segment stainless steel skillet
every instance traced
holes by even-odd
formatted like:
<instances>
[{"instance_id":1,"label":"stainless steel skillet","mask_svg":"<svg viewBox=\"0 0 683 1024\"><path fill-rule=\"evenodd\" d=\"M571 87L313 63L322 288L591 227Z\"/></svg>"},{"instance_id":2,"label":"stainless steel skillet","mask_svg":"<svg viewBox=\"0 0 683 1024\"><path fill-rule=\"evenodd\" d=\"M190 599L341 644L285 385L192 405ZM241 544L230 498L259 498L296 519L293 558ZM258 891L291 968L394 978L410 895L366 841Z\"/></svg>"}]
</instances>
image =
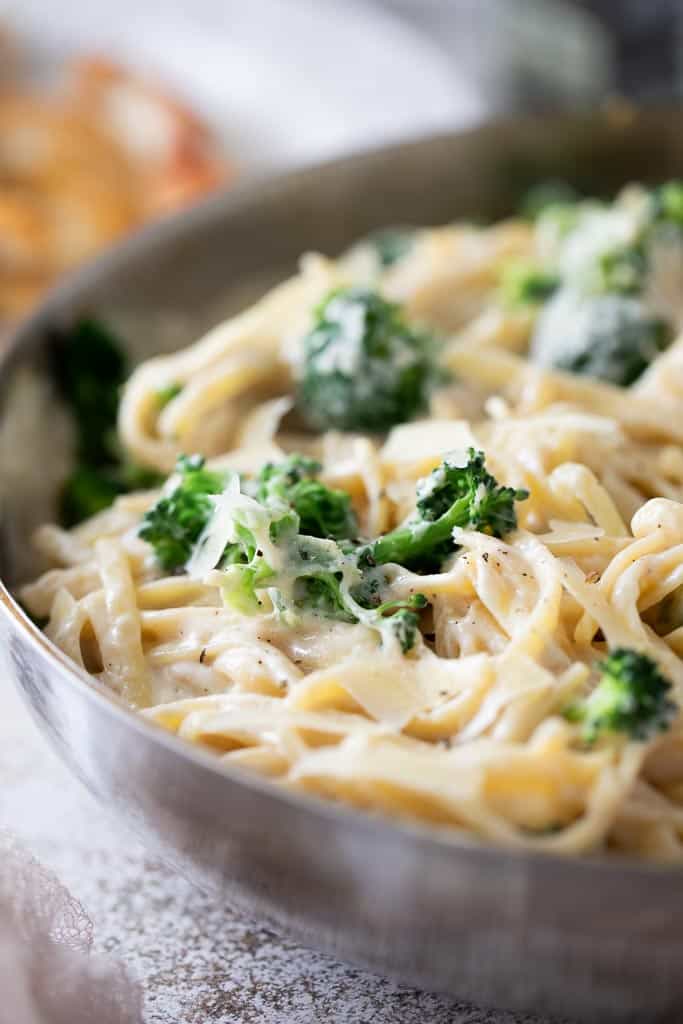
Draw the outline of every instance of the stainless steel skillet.
<instances>
[{"instance_id":1,"label":"stainless steel skillet","mask_svg":"<svg viewBox=\"0 0 683 1024\"><path fill-rule=\"evenodd\" d=\"M182 871L221 900L268 918L305 943L419 986L438 989L485 1005L541 1011L588 1021L675 1021L683 1017L683 870L596 858L570 860L498 850L420 828L398 825L285 792L237 771L220 771L212 758L148 726L86 680L27 620L4 588L0 594L0 641L39 726L77 776ZM371 228L390 223L440 223L455 218L495 218L513 209L520 192L537 180L566 177L588 191L610 192L631 179L654 181L683 175L683 111L614 112L499 122L464 134L441 136L365 154L236 190L138 236L70 279L16 330L0 363L0 568L8 588L29 571L27 533L50 509L67 455L66 434L51 388L47 350L51 330L87 311L117 320L139 357L189 342L230 303L229 294L291 270L300 251L311 248L335 253Z\"/></svg>"}]
</instances>

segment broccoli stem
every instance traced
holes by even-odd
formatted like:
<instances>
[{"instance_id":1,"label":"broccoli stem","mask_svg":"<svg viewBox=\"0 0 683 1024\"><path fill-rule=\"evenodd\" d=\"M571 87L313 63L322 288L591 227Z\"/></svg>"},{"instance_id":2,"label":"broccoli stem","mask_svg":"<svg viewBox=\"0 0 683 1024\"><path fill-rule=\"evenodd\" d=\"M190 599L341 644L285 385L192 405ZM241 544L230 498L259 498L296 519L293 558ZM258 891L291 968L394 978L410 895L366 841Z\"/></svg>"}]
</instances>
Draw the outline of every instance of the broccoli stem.
<instances>
[{"instance_id":1,"label":"broccoli stem","mask_svg":"<svg viewBox=\"0 0 683 1024\"><path fill-rule=\"evenodd\" d=\"M454 528L467 526L470 520L471 501L468 495L455 501L443 515L434 521L419 521L409 522L380 537L361 552L361 557L365 564L377 564L396 563L408 566L412 562L418 559L428 557L445 542L450 539Z\"/></svg>"}]
</instances>

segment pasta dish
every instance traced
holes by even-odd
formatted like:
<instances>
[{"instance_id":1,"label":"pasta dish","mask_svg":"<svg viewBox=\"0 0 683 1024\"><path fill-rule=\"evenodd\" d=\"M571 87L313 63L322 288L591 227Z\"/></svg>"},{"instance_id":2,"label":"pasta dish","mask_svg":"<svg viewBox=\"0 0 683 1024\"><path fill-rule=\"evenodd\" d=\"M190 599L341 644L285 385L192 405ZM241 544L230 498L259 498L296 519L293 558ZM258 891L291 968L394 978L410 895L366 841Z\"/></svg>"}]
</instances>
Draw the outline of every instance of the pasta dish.
<instances>
[{"instance_id":1,"label":"pasta dish","mask_svg":"<svg viewBox=\"0 0 683 1024\"><path fill-rule=\"evenodd\" d=\"M504 845L576 854L595 850L680 861L683 845L683 336L683 183L650 189L631 185L611 202L580 198L560 185L534 189L519 217L486 227L467 224L385 230L360 241L337 259L306 254L296 275L183 351L151 359L135 368L117 400L126 362L106 327L90 319L61 337L59 391L74 413L75 470L62 491L61 525L42 525L34 538L46 571L19 592L24 606L68 656L157 726L214 752L219 761L265 775L280 785Z\"/></svg>"}]
</instances>

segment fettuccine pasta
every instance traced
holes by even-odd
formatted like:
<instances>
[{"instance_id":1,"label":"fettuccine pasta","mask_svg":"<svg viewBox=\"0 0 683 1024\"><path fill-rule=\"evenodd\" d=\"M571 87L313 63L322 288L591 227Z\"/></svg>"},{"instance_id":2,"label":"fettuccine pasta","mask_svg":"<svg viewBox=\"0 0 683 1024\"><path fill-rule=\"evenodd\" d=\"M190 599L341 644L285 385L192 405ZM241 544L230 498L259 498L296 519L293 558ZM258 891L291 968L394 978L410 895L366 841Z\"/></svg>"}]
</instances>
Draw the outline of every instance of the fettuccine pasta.
<instances>
[{"instance_id":1,"label":"fettuccine pasta","mask_svg":"<svg viewBox=\"0 0 683 1024\"><path fill-rule=\"evenodd\" d=\"M579 202L548 210L534 222L513 219L487 228L459 225L413 231L389 257L370 239L335 260L309 253L296 276L182 352L149 360L136 369L122 394L119 439L137 463L172 475L179 455L203 454L210 472L226 473L225 493L211 496L212 518L185 565L166 571L139 529L144 516L161 498L156 488L119 496L112 506L70 530L46 524L34 539L51 568L21 590L21 599L58 646L151 722L214 753L219 762L265 775L279 785L513 847L578 854L599 849L670 861L683 858L683 613L683 337L683 242L658 209L650 193L631 187L611 206ZM294 453L321 463L320 482L349 496L360 538L379 538L416 515L416 502L435 467L480 450L495 480L516 492L516 527L503 535L466 525L452 530L449 555L433 567L386 563L384 596L399 605L420 593L419 630L405 651L375 624L341 567L336 576L354 614L345 617L287 606L287 566L276 549L255 552L269 563L275 583L256 591L258 608L231 604L220 554L235 537L236 508L258 536L260 508L239 483ZM371 289L399 307L403 321L438 340L438 373L425 408L386 429L311 429L297 404L306 346L322 304L347 289ZM641 736L612 729L590 738L566 710L592 693L605 655L620 648L646 655L669 684L666 726ZM612 343L624 314L646 323L645 341L636 340L638 370L633 380L615 380L632 354ZM598 300L603 318L586 356L578 328ZM530 294L510 298L511 266ZM609 331L611 348L596 371L597 349ZM534 298L534 274L550 277ZM172 496L176 473L160 494Z\"/></svg>"}]
</instances>

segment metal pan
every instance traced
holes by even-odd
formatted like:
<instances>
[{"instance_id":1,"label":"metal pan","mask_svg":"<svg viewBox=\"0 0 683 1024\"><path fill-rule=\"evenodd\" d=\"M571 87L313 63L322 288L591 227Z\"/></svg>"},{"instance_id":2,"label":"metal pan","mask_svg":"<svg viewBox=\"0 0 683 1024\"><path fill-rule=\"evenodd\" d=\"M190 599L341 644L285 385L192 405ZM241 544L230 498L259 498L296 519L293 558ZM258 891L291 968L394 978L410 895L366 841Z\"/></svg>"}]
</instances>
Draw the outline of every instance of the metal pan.
<instances>
[{"instance_id":1,"label":"metal pan","mask_svg":"<svg viewBox=\"0 0 683 1024\"><path fill-rule=\"evenodd\" d=\"M220 770L211 756L185 745L135 717L85 677L27 620L4 588L0 596L0 636L13 673L41 729L74 772L103 802L122 815L177 868L224 902L264 917L303 942L418 986L445 991L484 1005L546 1012L595 1022L679 1020L683 1009L683 925L677 920L683 903L683 870L594 857L575 860L505 851L422 828L400 825L283 791L237 770ZM188 342L254 282L292 270L297 254L312 247L334 254L368 230L386 223L441 223L453 218L496 218L512 209L521 191L535 181L561 176L592 192L610 192L630 179L653 181L683 174L683 115L678 111L618 112L505 121L462 134L441 136L364 154L233 191L134 238L64 283L14 334L0 364L0 563L8 588L29 571L26 538L35 521L49 515L67 448L49 377L48 344L52 329L87 311L119 319L139 356Z\"/></svg>"}]
</instances>

